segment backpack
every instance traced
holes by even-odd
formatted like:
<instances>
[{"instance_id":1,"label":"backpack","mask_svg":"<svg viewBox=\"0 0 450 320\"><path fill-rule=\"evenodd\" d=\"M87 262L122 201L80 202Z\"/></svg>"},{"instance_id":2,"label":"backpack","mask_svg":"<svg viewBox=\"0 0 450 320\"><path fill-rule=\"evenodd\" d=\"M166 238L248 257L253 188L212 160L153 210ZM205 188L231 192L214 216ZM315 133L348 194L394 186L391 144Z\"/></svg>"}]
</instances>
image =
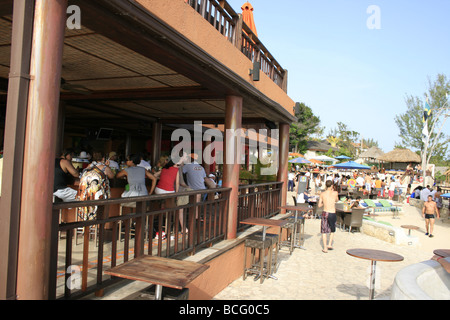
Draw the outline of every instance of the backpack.
<instances>
[{"instance_id":1,"label":"backpack","mask_svg":"<svg viewBox=\"0 0 450 320\"><path fill-rule=\"evenodd\" d=\"M94 164L84 170L80 179L79 189L77 198L81 201L93 200L106 199L110 198L110 190L109 181L105 173L99 168ZM96 219L97 211L97 206L89 206L87 207L78 207L77 212L78 218L82 220L91 220Z\"/></svg>"}]
</instances>

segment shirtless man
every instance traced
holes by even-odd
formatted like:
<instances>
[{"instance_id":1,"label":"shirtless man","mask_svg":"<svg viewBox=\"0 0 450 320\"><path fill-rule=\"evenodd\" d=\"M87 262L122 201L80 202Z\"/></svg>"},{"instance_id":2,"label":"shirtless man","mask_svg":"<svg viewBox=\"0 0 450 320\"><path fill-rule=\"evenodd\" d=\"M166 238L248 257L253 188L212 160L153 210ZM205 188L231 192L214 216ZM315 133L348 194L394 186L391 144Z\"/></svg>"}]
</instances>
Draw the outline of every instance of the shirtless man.
<instances>
[{"instance_id":1,"label":"shirtless man","mask_svg":"<svg viewBox=\"0 0 450 320\"><path fill-rule=\"evenodd\" d=\"M338 196L338 192L333 190L333 185L331 180L326 180L326 191L322 192L319 199L318 207L323 207L321 226L322 239L324 248L322 252L326 253L330 250L333 250L332 243L333 243L334 233L336 229L336 217L335 202L339 201ZM327 234L330 234L329 241L327 247Z\"/></svg>"},{"instance_id":2,"label":"shirtless man","mask_svg":"<svg viewBox=\"0 0 450 320\"><path fill-rule=\"evenodd\" d=\"M422 213L422 215L425 219L426 227L426 236L433 237L432 233L435 220L435 212L436 214L438 219L440 218L439 211L437 207L435 202L432 199L432 195L428 195L428 201L424 202Z\"/></svg>"}]
</instances>

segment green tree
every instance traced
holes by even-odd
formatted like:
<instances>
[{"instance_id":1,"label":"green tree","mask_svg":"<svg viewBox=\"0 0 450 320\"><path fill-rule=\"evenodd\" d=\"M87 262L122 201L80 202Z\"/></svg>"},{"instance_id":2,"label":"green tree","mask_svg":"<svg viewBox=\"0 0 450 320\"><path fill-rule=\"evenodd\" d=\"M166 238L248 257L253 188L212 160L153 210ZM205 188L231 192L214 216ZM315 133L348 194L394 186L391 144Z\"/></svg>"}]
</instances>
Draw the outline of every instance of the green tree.
<instances>
[{"instance_id":1,"label":"green tree","mask_svg":"<svg viewBox=\"0 0 450 320\"><path fill-rule=\"evenodd\" d=\"M405 101L407 108L407 112L395 116L395 121L400 131L399 135L401 142L396 144L420 151L422 158L422 167L426 167L432 157L446 156L448 151L448 145L450 141L450 137L445 135L441 131L450 112L448 97L450 90L450 83L445 75L439 74L434 82L428 79L428 90L424 95L424 99L410 95L406 96ZM426 122L423 122L424 112L426 101L432 110ZM428 136L423 134L426 125Z\"/></svg>"},{"instance_id":2,"label":"green tree","mask_svg":"<svg viewBox=\"0 0 450 320\"><path fill-rule=\"evenodd\" d=\"M359 137L359 133L355 131L349 129L347 125L341 122L337 122L337 128L331 129L327 137L327 141L336 141L337 143L336 147L339 149L339 154L348 156L353 157L356 155L356 149L352 143L358 141Z\"/></svg>"},{"instance_id":3,"label":"green tree","mask_svg":"<svg viewBox=\"0 0 450 320\"><path fill-rule=\"evenodd\" d=\"M310 137L315 134L319 134L323 130L320 126L320 118L314 114L311 108L304 103L297 102L294 107L294 113L297 118L297 122L292 123L290 127L290 144L293 148L294 152L306 153L307 149L307 142Z\"/></svg>"}]
</instances>

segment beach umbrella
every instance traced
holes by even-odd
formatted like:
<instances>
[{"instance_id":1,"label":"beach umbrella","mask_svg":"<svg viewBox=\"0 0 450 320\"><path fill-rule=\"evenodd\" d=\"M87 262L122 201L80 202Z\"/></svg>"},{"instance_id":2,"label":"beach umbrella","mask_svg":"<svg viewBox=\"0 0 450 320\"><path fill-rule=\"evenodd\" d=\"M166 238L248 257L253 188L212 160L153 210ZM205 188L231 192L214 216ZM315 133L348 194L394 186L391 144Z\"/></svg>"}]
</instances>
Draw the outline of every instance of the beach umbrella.
<instances>
[{"instance_id":1,"label":"beach umbrella","mask_svg":"<svg viewBox=\"0 0 450 320\"><path fill-rule=\"evenodd\" d=\"M357 162L351 161L349 161L347 162L334 165L333 166L334 168L343 169L370 169L370 167L365 165L359 164Z\"/></svg>"},{"instance_id":2,"label":"beach umbrella","mask_svg":"<svg viewBox=\"0 0 450 320\"><path fill-rule=\"evenodd\" d=\"M300 157L287 161L290 163L294 163L305 164L312 163L304 158Z\"/></svg>"},{"instance_id":3,"label":"beach umbrella","mask_svg":"<svg viewBox=\"0 0 450 320\"><path fill-rule=\"evenodd\" d=\"M254 9L252 5L248 2L247 2L241 7L242 11L242 15L243 21L251 30L256 36L258 36L254 19L253 12Z\"/></svg>"},{"instance_id":4,"label":"beach umbrella","mask_svg":"<svg viewBox=\"0 0 450 320\"><path fill-rule=\"evenodd\" d=\"M450 193L445 193L447 194L442 194L441 197L450 198Z\"/></svg>"},{"instance_id":5,"label":"beach umbrella","mask_svg":"<svg viewBox=\"0 0 450 320\"><path fill-rule=\"evenodd\" d=\"M352 159L350 157L343 155L339 156L334 158L336 159L343 160L347 160Z\"/></svg>"},{"instance_id":6,"label":"beach umbrella","mask_svg":"<svg viewBox=\"0 0 450 320\"><path fill-rule=\"evenodd\" d=\"M290 155L288 156L299 157L303 157L305 156L299 153L293 152L292 152L288 154Z\"/></svg>"},{"instance_id":7,"label":"beach umbrella","mask_svg":"<svg viewBox=\"0 0 450 320\"><path fill-rule=\"evenodd\" d=\"M309 159L310 162L316 164L323 164L324 162L317 160L313 159Z\"/></svg>"},{"instance_id":8,"label":"beach umbrella","mask_svg":"<svg viewBox=\"0 0 450 320\"><path fill-rule=\"evenodd\" d=\"M322 155L320 156L312 157L312 159L321 161L326 162L330 162L339 161L335 159L327 156L326 155Z\"/></svg>"}]
</instances>

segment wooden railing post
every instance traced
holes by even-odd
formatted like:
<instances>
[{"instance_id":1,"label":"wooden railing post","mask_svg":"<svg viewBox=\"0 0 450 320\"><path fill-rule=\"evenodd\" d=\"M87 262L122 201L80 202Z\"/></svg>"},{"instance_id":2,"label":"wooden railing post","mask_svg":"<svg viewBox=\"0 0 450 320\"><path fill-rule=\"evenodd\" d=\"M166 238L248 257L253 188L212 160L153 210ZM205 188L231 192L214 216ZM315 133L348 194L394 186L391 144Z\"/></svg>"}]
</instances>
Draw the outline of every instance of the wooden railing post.
<instances>
[{"instance_id":1,"label":"wooden railing post","mask_svg":"<svg viewBox=\"0 0 450 320\"><path fill-rule=\"evenodd\" d=\"M140 213L141 215L135 219L135 258L136 258L143 255L144 254L145 232L145 220L144 215L146 211L146 201L141 201L143 202L137 202L136 207L136 213Z\"/></svg>"},{"instance_id":2,"label":"wooden railing post","mask_svg":"<svg viewBox=\"0 0 450 320\"><path fill-rule=\"evenodd\" d=\"M243 21L242 14L239 14L235 20L234 40L234 46L242 52L242 29Z\"/></svg>"}]
</instances>

